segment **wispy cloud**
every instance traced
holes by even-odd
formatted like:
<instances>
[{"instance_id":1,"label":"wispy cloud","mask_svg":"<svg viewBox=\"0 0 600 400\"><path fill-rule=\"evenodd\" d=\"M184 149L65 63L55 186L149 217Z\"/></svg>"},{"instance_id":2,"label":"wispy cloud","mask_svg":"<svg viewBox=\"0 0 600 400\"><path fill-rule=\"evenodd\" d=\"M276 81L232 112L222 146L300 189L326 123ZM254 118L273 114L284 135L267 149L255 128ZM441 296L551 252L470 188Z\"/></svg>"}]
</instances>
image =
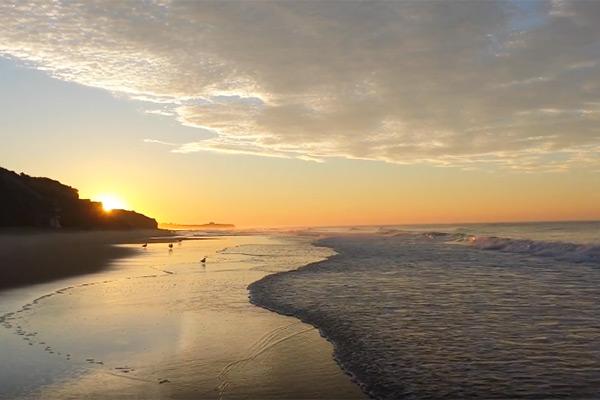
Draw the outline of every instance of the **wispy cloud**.
<instances>
[{"instance_id":1,"label":"wispy cloud","mask_svg":"<svg viewBox=\"0 0 600 400\"><path fill-rule=\"evenodd\" d=\"M251 140L244 140L232 139L225 137L209 139L196 142L185 143L177 146L172 152L179 153L188 153L204 151L225 153L230 154L237 154L261 156L276 158L299 159L316 162L323 162L323 159L303 152L293 151L277 150L258 145Z\"/></svg>"},{"instance_id":2,"label":"wispy cloud","mask_svg":"<svg viewBox=\"0 0 600 400\"><path fill-rule=\"evenodd\" d=\"M145 112L144 113L170 117L175 115L172 111L157 109L147 109L143 111Z\"/></svg>"},{"instance_id":3,"label":"wispy cloud","mask_svg":"<svg viewBox=\"0 0 600 400\"><path fill-rule=\"evenodd\" d=\"M180 146L179 144L167 142L159 140L151 139L145 139L143 140L145 143L162 144L160 145L172 146L176 147Z\"/></svg>"},{"instance_id":4,"label":"wispy cloud","mask_svg":"<svg viewBox=\"0 0 600 400\"><path fill-rule=\"evenodd\" d=\"M24 60L58 78L105 89L140 100L168 106L149 112L172 112L181 123L211 130L215 138L181 146L176 151L215 151L320 160L335 156L402 163L425 162L445 166L471 166L486 163L530 170L553 170L597 163L600 140L600 67L598 56L600 49L600 2L577 1L529 2L526 11L511 2L377 1L354 2L318 1L189 2L185 1L58 1L1 3L0 7L0 54Z\"/></svg>"}]
</instances>

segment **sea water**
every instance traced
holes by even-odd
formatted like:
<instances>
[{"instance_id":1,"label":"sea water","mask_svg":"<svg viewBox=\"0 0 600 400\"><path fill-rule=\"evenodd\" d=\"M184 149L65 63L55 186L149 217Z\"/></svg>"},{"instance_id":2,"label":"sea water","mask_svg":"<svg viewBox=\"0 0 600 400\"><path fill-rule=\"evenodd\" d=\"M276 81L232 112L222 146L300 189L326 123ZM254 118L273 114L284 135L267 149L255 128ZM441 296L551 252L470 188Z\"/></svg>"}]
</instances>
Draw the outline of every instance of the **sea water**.
<instances>
[{"instance_id":1,"label":"sea water","mask_svg":"<svg viewBox=\"0 0 600 400\"><path fill-rule=\"evenodd\" d=\"M335 346L335 358L365 391L379 399L416 398L600 398L600 222L574 222L570 223L547 223L382 227L309 230L295 233L325 237L316 244L333 249L337 254L324 261L293 271L268 276L250 286L251 302L315 325Z\"/></svg>"}]
</instances>

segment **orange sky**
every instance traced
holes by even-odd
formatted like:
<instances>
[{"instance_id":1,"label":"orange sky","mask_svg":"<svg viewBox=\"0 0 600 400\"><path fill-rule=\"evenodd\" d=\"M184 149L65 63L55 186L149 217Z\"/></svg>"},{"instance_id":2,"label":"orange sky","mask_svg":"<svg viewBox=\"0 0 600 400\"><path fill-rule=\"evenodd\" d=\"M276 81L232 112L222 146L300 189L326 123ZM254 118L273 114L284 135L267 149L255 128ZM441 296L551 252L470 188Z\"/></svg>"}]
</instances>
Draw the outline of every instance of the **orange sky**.
<instances>
[{"instance_id":1,"label":"orange sky","mask_svg":"<svg viewBox=\"0 0 600 400\"><path fill-rule=\"evenodd\" d=\"M351 225L507 221L600 219L598 187L591 183L596 173L582 169L574 173L521 173L517 171L464 171L454 168L433 168L425 166L401 166L375 162L338 160L329 165L313 164L295 160L286 161L246 157L237 160L232 169L227 162L221 163L212 176L198 176L195 185L188 184L194 179L188 174L179 175L154 171L143 172L116 185L117 190L135 209L145 212L163 222L190 223L204 223L211 221L233 223L240 227L265 226ZM97 193L109 192L115 185L112 180L99 188L95 182L81 186L81 195L94 197ZM147 185L147 175L152 176L157 185ZM214 168L216 161L208 159L206 169ZM178 197L172 193L184 193Z\"/></svg>"}]
</instances>

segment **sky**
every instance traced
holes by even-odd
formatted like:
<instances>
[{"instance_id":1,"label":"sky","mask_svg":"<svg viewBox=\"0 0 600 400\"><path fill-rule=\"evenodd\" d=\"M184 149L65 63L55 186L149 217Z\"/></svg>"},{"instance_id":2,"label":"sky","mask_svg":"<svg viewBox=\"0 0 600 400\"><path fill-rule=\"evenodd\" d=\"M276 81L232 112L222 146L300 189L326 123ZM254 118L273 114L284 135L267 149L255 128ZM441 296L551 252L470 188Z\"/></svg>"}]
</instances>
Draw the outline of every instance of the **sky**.
<instances>
[{"instance_id":1,"label":"sky","mask_svg":"<svg viewBox=\"0 0 600 400\"><path fill-rule=\"evenodd\" d=\"M223 222L241 226L378 225L387 224L600 219L600 1L347 1L343 0L197 1L140 0L86 1L57 0L38 2L0 2L0 166L35 176L47 176L79 189L81 198L120 197L127 207L156 218L160 222L189 223Z\"/></svg>"}]
</instances>

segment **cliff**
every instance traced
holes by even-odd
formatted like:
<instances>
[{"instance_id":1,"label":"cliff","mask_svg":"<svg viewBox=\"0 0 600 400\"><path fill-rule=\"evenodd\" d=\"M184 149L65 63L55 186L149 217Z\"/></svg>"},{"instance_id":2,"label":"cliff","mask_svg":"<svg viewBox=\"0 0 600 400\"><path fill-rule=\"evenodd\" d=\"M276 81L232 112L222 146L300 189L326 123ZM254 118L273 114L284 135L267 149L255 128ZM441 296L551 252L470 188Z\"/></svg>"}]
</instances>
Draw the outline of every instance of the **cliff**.
<instances>
[{"instance_id":1,"label":"cliff","mask_svg":"<svg viewBox=\"0 0 600 400\"><path fill-rule=\"evenodd\" d=\"M91 229L158 229L158 224L155 220L133 211L120 210L104 211L101 203L79 198L78 190L49 178L31 177L23 173L19 174L0 167L0 227L25 227Z\"/></svg>"}]
</instances>

